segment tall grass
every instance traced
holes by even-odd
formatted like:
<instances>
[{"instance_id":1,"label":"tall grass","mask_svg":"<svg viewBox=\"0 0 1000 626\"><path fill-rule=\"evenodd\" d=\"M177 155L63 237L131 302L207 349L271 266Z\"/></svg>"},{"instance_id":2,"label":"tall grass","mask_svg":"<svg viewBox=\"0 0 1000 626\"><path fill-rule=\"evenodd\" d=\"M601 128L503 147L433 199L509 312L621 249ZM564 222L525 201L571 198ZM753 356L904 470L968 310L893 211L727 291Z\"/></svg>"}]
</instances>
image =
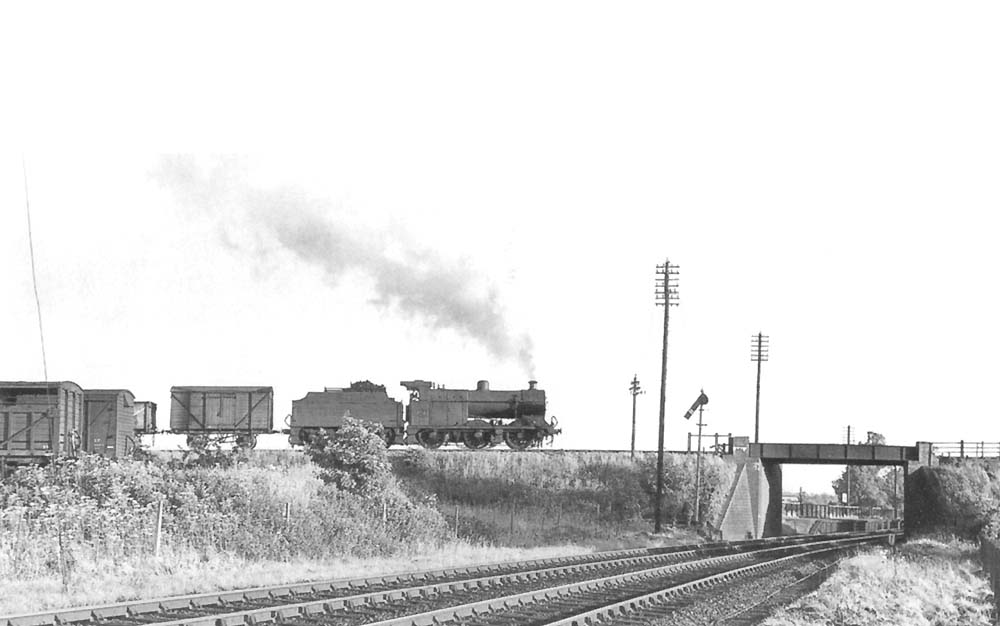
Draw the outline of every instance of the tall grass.
<instances>
[{"instance_id":1,"label":"tall grass","mask_svg":"<svg viewBox=\"0 0 1000 626\"><path fill-rule=\"evenodd\" d=\"M924 537L903 543L895 552L881 549L847 559L820 588L763 622L764 626L816 626L828 624L896 624L919 625L959 624L971 626L993 624L991 594L976 558L976 547L968 542L939 537Z\"/></svg>"},{"instance_id":2,"label":"tall grass","mask_svg":"<svg viewBox=\"0 0 1000 626\"><path fill-rule=\"evenodd\" d=\"M434 495L453 532L465 538L509 545L539 545L568 540L605 540L648 529L655 495L655 455L641 455L634 460L623 454L592 452L536 452L519 454L496 451L460 451L438 452L410 450L393 458L395 472L404 484L416 492ZM688 525L694 517L695 456L691 455L668 455L665 460L664 512L668 523ZM720 511L733 474L733 467L716 457L704 456L700 507L703 520L710 520Z\"/></svg>"},{"instance_id":3,"label":"tall grass","mask_svg":"<svg viewBox=\"0 0 1000 626\"><path fill-rule=\"evenodd\" d=\"M310 465L289 464L280 468L240 466L235 468L179 467L152 462L108 460L89 456L78 460L57 462L45 468L22 468L0 485L0 587L8 580L57 579L66 593L86 583L92 571L139 566L154 557L157 511L162 506L161 558L212 560L221 556L246 561L290 561L303 558L364 557L391 556L414 546L436 545L447 536L445 520L429 502L412 500L396 487L385 490L376 497L364 498L340 491L322 482Z\"/></svg>"}]
</instances>

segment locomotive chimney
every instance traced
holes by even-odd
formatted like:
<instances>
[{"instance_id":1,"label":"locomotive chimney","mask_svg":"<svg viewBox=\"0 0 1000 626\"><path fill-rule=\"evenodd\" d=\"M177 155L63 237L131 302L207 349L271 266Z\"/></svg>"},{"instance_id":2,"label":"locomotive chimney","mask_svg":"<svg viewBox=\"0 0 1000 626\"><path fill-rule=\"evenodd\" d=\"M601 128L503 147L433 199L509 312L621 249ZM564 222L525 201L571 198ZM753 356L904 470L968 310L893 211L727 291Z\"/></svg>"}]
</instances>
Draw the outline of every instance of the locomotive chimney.
<instances>
[{"instance_id":1,"label":"locomotive chimney","mask_svg":"<svg viewBox=\"0 0 1000 626\"><path fill-rule=\"evenodd\" d=\"M535 380L528 380L529 390L535 390L537 385L537 381Z\"/></svg>"},{"instance_id":2,"label":"locomotive chimney","mask_svg":"<svg viewBox=\"0 0 1000 626\"><path fill-rule=\"evenodd\" d=\"M481 380L477 382L477 391L489 391L489 382L486 380Z\"/></svg>"}]
</instances>

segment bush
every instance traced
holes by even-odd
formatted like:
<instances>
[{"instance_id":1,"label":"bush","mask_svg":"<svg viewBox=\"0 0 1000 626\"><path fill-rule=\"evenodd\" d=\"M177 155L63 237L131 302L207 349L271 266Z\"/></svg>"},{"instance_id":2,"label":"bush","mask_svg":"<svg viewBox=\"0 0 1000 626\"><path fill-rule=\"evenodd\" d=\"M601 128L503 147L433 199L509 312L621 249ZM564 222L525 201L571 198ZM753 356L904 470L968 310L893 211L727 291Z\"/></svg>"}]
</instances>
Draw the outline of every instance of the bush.
<instances>
[{"instance_id":1,"label":"bush","mask_svg":"<svg viewBox=\"0 0 1000 626\"><path fill-rule=\"evenodd\" d=\"M967 461L959 464L921 468L908 479L907 491L915 494L906 510L906 515L912 524L927 532L942 530L970 538L982 532L991 537L1000 536L1000 481L986 466L974 461Z\"/></svg>"},{"instance_id":2,"label":"bush","mask_svg":"<svg viewBox=\"0 0 1000 626\"><path fill-rule=\"evenodd\" d=\"M385 444L379 435L382 429L378 424L356 420L348 417L344 421L344 425L332 434L323 429L309 442L306 453L315 464L321 468L320 475L323 481L347 492L367 497L386 491L391 480L391 469Z\"/></svg>"},{"instance_id":3,"label":"bush","mask_svg":"<svg viewBox=\"0 0 1000 626\"><path fill-rule=\"evenodd\" d=\"M57 461L45 467L21 468L0 485L0 580L61 576L65 586L74 580L84 563L91 570L147 561L154 547L157 509L162 505L162 554L193 553L206 560L221 552L251 560L391 555L413 544L435 544L446 536L446 524L431 502L410 500L390 479L376 495L362 496L325 483L311 464L293 464L280 468L250 466L214 467L128 460L115 462L94 455L79 459Z\"/></svg>"}]
</instances>

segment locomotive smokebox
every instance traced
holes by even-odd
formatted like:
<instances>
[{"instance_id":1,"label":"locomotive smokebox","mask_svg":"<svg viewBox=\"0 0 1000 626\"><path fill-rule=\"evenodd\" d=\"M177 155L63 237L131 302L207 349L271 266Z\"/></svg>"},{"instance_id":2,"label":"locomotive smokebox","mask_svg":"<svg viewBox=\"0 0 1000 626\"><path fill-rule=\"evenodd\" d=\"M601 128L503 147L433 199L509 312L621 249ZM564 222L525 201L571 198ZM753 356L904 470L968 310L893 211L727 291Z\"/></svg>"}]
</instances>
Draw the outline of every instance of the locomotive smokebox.
<instances>
[{"instance_id":1,"label":"locomotive smokebox","mask_svg":"<svg viewBox=\"0 0 1000 626\"><path fill-rule=\"evenodd\" d=\"M529 390L535 390L537 385L537 380L528 380Z\"/></svg>"},{"instance_id":2,"label":"locomotive smokebox","mask_svg":"<svg viewBox=\"0 0 1000 626\"><path fill-rule=\"evenodd\" d=\"M477 391L489 391L489 381L485 380L481 380L477 382Z\"/></svg>"}]
</instances>

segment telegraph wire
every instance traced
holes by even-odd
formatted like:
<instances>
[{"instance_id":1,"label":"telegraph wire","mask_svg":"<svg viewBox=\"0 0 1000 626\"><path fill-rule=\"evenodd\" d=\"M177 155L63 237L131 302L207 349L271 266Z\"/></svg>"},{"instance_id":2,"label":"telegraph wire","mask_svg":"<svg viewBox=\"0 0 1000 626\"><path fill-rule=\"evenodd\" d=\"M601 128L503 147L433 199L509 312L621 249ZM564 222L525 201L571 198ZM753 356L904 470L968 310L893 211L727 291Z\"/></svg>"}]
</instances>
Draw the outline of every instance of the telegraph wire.
<instances>
[{"instance_id":1,"label":"telegraph wire","mask_svg":"<svg viewBox=\"0 0 1000 626\"><path fill-rule=\"evenodd\" d=\"M25 200L30 261L34 294L37 312L43 368L43 375L45 383L48 383L47 365L40 299L38 292L35 259L33 247L33 238L32 234L30 204L28 189L28 182L26 168L26 161L22 153L22 167L24 180Z\"/></svg>"}]
</instances>

